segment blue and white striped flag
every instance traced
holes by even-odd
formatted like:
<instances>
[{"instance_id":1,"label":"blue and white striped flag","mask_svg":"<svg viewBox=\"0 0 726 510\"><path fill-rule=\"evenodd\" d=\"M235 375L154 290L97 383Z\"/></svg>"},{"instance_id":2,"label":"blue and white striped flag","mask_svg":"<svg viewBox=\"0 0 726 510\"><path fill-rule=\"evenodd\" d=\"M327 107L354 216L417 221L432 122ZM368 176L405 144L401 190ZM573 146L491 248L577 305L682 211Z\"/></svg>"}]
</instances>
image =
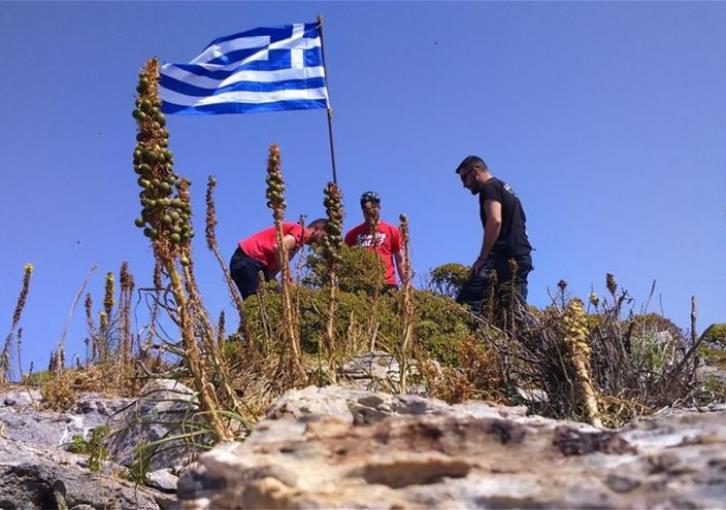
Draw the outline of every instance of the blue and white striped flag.
<instances>
[{"instance_id":1,"label":"blue and white striped flag","mask_svg":"<svg viewBox=\"0 0 726 510\"><path fill-rule=\"evenodd\" d=\"M162 111L167 114L186 114L199 115L324 108L328 107L328 98L322 54L320 30L317 23L262 27L214 40L202 53L188 64L163 64L160 74L160 93L162 100Z\"/></svg>"}]
</instances>

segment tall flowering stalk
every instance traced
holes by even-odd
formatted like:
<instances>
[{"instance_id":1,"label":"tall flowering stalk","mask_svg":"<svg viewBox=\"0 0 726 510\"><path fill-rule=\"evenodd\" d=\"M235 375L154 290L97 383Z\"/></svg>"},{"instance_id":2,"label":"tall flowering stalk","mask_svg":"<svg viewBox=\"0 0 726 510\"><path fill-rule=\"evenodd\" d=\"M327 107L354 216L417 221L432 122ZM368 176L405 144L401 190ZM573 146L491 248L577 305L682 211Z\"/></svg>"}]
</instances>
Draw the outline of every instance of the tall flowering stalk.
<instances>
[{"instance_id":1,"label":"tall flowering stalk","mask_svg":"<svg viewBox=\"0 0 726 510\"><path fill-rule=\"evenodd\" d=\"M564 342L570 354L572 364L574 368L577 391L581 395L588 421L597 427L602 425L600 414L598 408L596 395L592 379L590 363L591 355L591 348L588 338L587 321L582 300L575 298L566 305L563 321L565 328Z\"/></svg>"},{"instance_id":2,"label":"tall flowering stalk","mask_svg":"<svg viewBox=\"0 0 726 510\"><path fill-rule=\"evenodd\" d=\"M103 308L103 313L101 321L103 328L102 334L101 357L103 361L108 361L110 357L110 346L112 313L115 302L114 301L114 292L115 282L113 272L108 272L105 278Z\"/></svg>"},{"instance_id":3,"label":"tall flowering stalk","mask_svg":"<svg viewBox=\"0 0 726 510\"><path fill-rule=\"evenodd\" d=\"M211 175L208 178L206 197L206 221L205 236L208 249L213 253L221 268L232 300L238 312L240 329L244 329L246 324L244 315L243 302L242 298L237 288L232 279L227 265L223 259L219 250L216 235L216 224L217 226L216 212L213 195L217 182L215 177ZM246 341L251 342L252 339L250 335L244 334ZM220 338L224 335L224 331L218 332Z\"/></svg>"},{"instance_id":4,"label":"tall flowering stalk","mask_svg":"<svg viewBox=\"0 0 726 510\"><path fill-rule=\"evenodd\" d=\"M371 202L367 202L363 205L366 209L367 214L364 214L371 238L371 245L375 254L377 263L377 272L374 284L373 301L369 318L369 350L374 352L376 343L378 328L378 313L379 303L383 282L383 268L379 256L377 232L378 233L379 215L372 210L374 206Z\"/></svg>"},{"instance_id":5,"label":"tall flowering stalk","mask_svg":"<svg viewBox=\"0 0 726 510\"><path fill-rule=\"evenodd\" d=\"M183 284L182 277L177 267L177 260L185 269L191 267L191 240L194 234L191 222L191 206L189 198L189 180L178 178L173 169L173 157L168 148L169 133L165 127L166 121L161 111L161 100L158 93L159 67L158 59L149 59L140 73L137 89L136 108L133 113L138 125L137 144L133 154L134 171L139 175L137 182L142 189L139 195L142 211L135 223L151 241L155 257L168 275L176 302L181 334L185 352L184 359L192 375L195 388L199 394L200 405L217 440L228 440L232 435L219 414L219 403L195 337L195 322L193 297L188 294L189 286L188 273L186 290ZM213 335L213 331L206 331L204 335Z\"/></svg>"},{"instance_id":6,"label":"tall flowering stalk","mask_svg":"<svg viewBox=\"0 0 726 510\"><path fill-rule=\"evenodd\" d=\"M409 353L412 347L414 326L414 308L411 281L410 242L410 236L408 218L404 213L399 216L402 245L402 274L403 272L402 291L403 310L402 317L402 333L400 349L399 362L400 375L399 380L399 393L406 393L407 387L407 381Z\"/></svg>"},{"instance_id":7,"label":"tall flowering stalk","mask_svg":"<svg viewBox=\"0 0 726 510\"><path fill-rule=\"evenodd\" d=\"M275 229L276 242L280 264L282 308L283 316L283 335L287 343L292 347L293 363L298 376L304 373L302 366L299 332L295 326L296 322L291 293L292 281L288 253L283 242L283 231L282 224L286 207L284 195L285 191L284 179L281 169L281 159L279 147L274 143L269 148L267 167L266 189L267 205L272 211Z\"/></svg>"},{"instance_id":8,"label":"tall flowering stalk","mask_svg":"<svg viewBox=\"0 0 726 510\"><path fill-rule=\"evenodd\" d=\"M6 383L10 375L10 367L11 363L10 356L10 351L12 344L12 340L19 322L26 303L31 277L34 269L31 263L25 263L23 271L23 278L21 288L12 317L11 328L6 338L2 352L0 354L0 383ZM20 333L18 333L18 341L20 341Z\"/></svg>"},{"instance_id":9,"label":"tall flowering stalk","mask_svg":"<svg viewBox=\"0 0 726 510\"><path fill-rule=\"evenodd\" d=\"M324 191L324 204L328 220L325 228L326 234L322 241L323 257L327 265L326 278L326 284L328 291L328 305L326 325L326 353L333 380L335 380L335 357L336 347L335 320L339 297L339 273L342 262L342 257L341 253L343 241L342 236L343 211L341 191L335 183L329 182Z\"/></svg>"},{"instance_id":10,"label":"tall flowering stalk","mask_svg":"<svg viewBox=\"0 0 726 510\"><path fill-rule=\"evenodd\" d=\"M125 369L129 367L133 349L133 341L131 329L131 318L130 311L132 295L135 284L133 276L128 269L128 264L125 260L121 265L119 277L120 288L119 307L120 333L120 344L122 365Z\"/></svg>"}]
</instances>

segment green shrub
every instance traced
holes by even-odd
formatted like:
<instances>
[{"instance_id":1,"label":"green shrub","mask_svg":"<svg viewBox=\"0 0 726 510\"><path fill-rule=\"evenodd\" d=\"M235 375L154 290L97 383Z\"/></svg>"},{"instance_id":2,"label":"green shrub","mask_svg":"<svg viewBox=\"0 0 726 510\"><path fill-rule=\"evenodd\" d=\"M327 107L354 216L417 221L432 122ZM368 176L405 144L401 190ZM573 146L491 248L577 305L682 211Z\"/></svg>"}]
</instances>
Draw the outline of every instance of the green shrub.
<instances>
[{"instance_id":1,"label":"green shrub","mask_svg":"<svg viewBox=\"0 0 726 510\"><path fill-rule=\"evenodd\" d=\"M373 294L377 286L381 287L383 283L384 271L380 260L375 254L368 250L343 245L341 252L342 259L339 272L339 289L344 292L361 292ZM314 288L322 288L325 282L326 264L320 253L315 252L306 259L306 271L302 281L303 285Z\"/></svg>"},{"instance_id":2,"label":"green shrub","mask_svg":"<svg viewBox=\"0 0 726 510\"><path fill-rule=\"evenodd\" d=\"M726 348L726 323L714 323L709 326L703 334L703 341L707 344L711 344L722 348Z\"/></svg>"},{"instance_id":3,"label":"green shrub","mask_svg":"<svg viewBox=\"0 0 726 510\"><path fill-rule=\"evenodd\" d=\"M469 267L458 263L447 263L431 270L428 287L436 293L455 298L468 278L470 269Z\"/></svg>"},{"instance_id":4,"label":"green shrub","mask_svg":"<svg viewBox=\"0 0 726 510\"><path fill-rule=\"evenodd\" d=\"M470 322L467 313L452 300L429 291L414 290L413 297L415 308L415 343L418 348L423 349L433 358L446 365L455 365L458 359L457 347L470 333ZM362 291L354 292L341 291L335 326L338 339L342 339L339 349L346 355L354 355L366 350L369 343L369 317L374 298ZM302 335L302 349L311 355L317 352L319 343L323 341L325 334L325 320L324 313L327 295L323 289L298 287ZM390 349L399 342L402 332L400 317L402 305L398 291L380 296L378 303L378 346ZM264 326L259 299L247 299L245 303L245 314L251 334L259 341L265 338ZM266 292L264 302L265 322L269 325L279 325L281 316L281 299L278 293Z\"/></svg>"}]
</instances>

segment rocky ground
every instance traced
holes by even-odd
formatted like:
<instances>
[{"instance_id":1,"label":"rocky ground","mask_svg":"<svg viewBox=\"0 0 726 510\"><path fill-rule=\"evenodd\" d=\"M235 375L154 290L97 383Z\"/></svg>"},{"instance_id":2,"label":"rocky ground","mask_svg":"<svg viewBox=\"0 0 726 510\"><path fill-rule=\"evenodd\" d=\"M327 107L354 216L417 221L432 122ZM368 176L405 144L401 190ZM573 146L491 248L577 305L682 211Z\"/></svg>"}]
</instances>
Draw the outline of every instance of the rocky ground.
<instances>
[{"instance_id":1,"label":"rocky ground","mask_svg":"<svg viewBox=\"0 0 726 510\"><path fill-rule=\"evenodd\" d=\"M380 373L389 372L388 364L368 358L360 363L354 388L340 386L310 387L285 393L244 443L221 444L192 463L193 455L182 443L174 444L154 460L144 484L138 486L124 479L136 445L161 438L174 431L163 424L195 408L192 391L172 381L155 381L145 388L139 400L105 398L96 394L84 394L72 410L64 413L44 411L39 393L16 388L0 395L0 509L68 508L78 510L93 508L195 509L250 508L726 508L726 405L715 405L699 410L667 410L614 431L527 415L525 409L470 402L453 406L414 395L396 396L380 392L368 380L378 364ZM90 430L102 424L115 432L107 443L108 458L99 474L89 470L89 456L69 452L75 434L88 438Z\"/></svg>"}]
</instances>

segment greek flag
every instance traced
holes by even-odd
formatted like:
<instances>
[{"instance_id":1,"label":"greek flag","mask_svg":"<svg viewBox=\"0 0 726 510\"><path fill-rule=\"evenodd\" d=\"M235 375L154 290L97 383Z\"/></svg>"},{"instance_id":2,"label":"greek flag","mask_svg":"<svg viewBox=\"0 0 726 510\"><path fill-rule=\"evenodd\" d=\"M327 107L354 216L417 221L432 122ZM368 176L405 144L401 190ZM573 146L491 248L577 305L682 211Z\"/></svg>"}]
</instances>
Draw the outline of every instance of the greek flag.
<instances>
[{"instance_id":1,"label":"greek flag","mask_svg":"<svg viewBox=\"0 0 726 510\"><path fill-rule=\"evenodd\" d=\"M188 64L163 64L160 74L160 91L163 113L170 114L210 115L215 114L325 108L329 105L322 55L320 30L317 22L273 27L262 27L214 40L203 52Z\"/></svg>"}]
</instances>

